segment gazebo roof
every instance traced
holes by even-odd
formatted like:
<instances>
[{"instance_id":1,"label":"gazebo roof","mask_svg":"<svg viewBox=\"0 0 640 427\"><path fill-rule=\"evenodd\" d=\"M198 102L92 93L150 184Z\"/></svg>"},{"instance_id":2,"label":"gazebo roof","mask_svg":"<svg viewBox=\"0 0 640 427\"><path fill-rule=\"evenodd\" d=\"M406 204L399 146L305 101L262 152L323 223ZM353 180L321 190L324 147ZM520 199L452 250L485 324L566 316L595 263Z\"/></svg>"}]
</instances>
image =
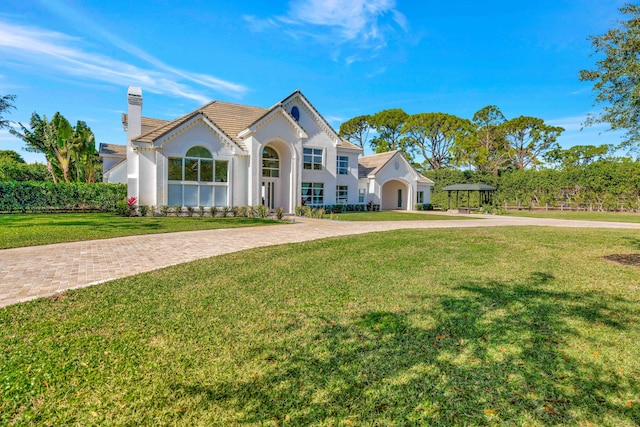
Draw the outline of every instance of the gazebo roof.
<instances>
[{"instance_id":1,"label":"gazebo roof","mask_svg":"<svg viewBox=\"0 0 640 427\"><path fill-rule=\"evenodd\" d=\"M485 184L456 184L448 186L442 188L443 191L495 191L497 187L493 187Z\"/></svg>"}]
</instances>

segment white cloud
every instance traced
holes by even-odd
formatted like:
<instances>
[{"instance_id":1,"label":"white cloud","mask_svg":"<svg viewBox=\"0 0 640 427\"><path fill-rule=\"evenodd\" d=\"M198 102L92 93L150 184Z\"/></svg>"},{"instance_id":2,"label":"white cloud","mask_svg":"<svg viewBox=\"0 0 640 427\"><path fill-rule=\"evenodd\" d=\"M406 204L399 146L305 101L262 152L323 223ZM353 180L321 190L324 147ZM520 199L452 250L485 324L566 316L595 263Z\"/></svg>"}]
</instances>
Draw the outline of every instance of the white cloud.
<instances>
[{"instance_id":1,"label":"white cloud","mask_svg":"<svg viewBox=\"0 0 640 427\"><path fill-rule=\"evenodd\" d=\"M333 46L347 45L362 50L378 50L387 46L389 36L396 32L398 28L406 33L410 29L406 17L395 8L396 4L395 0L352 0L348 2L340 0L298 0L289 2L289 9L286 15L262 19L252 16L243 17L253 31L264 31L275 28L284 29L288 34L297 38L304 37L311 38L322 44ZM348 64L362 57L357 55L349 55L346 60Z\"/></svg>"},{"instance_id":2,"label":"white cloud","mask_svg":"<svg viewBox=\"0 0 640 427\"><path fill-rule=\"evenodd\" d=\"M118 47L135 56L151 64L153 68L146 69L106 56L86 51L79 47L81 40L61 33L33 27L20 26L0 21L0 56L41 71L47 69L92 81L105 82L121 86L132 85L142 86L150 92L192 99L204 103L210 99L191 84L207 88L236 97L244 95L248 89L243 85L227 81L208 75L193 73L168 66L152 56L133 46L121 42ZM118 40L114 39L112 43L116 44Z\"/></svg>"},{"instance_id":3,"label":"white cloud","mask_svg":"<svg viewBox=\"0 0 640 427\"><path fill-rule=\"evenodd\" d=\"M574 116L555 119L545 121L547 125L558 126L562 127L567 131L578 131L583 129L586 121L588 116L586 114L581 116ZM602 130L609 126L605 123L596 123L588 128Z\"/></svg>"}]
</instances>

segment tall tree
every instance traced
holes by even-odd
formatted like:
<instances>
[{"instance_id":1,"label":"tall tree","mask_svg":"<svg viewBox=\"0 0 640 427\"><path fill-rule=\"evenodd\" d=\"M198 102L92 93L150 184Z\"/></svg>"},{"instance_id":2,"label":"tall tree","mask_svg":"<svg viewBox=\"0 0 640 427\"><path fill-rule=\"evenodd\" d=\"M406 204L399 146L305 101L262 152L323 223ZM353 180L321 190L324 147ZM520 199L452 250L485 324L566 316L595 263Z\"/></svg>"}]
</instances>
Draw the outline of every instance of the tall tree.
<instances>
[{"instance_id":1,"label":"tall tree","mask_svg":"<svg viewBox=\"0 0 640 427\"><path fill-rule=\"evenodd\" d=\"M401 109L387 109L379 112L369 117L369 123L376 131L378 135L370 141L373 148L378 153L395 150L402 151L410 160L411 156L402 132L402 128L409 115Z\"/></svg>"},{"instance_id":2,"label":"tall tree","mask_svg":"<svg viewBox=\"0 0 640 427\"><path fill-rule=\"evenodd\" d=\"M510 150L513 156L514 166L518 169L523 169L528 167L537 165L540 159L547 151L557 148L556 139L565 130L561 127L558 127L546 125L542 119L526 116L520 116L504 123L505 137L510 143Z\"/></svg>"},{"instance_id":3,"label":"tall tree","mask_svg":"<svg viewBox=\"0 0 640 427\"><path fill-rule=\"evenodd\" d=\"M369 115L363 115L352 118L340 125L339 136L343 137L351 142L356 144L363 148L368 141L368 137L371 126L369 122Z\"/></svg>"},{"instance_id":4,"label":"tall tree","mask_svg":"<svg viewBox=\"0 0 640 427\"><path fill-rule=\"evenodd\" d=\"M95 178L96 166L99 161L97 152L95 148L95 138L93 133L84 121L78 121L72 137L73 157L76 175L76 180L80 182L95 183Z\"/></svg>"},{"instance_id":5,"label":"tall tree","mask_svg":"<svg viewBox=\"0 0 640 427\"><path fill-rule=\"evenodd\" d=\"M33 113L30 122L30 130L19 122L22 132L13 129L9 131L23 140L28 151L43 153L47 161L47 167L55 183L62 179L66 182L73 180L85 182L95 182L96 167L99 160L96 155L94 134L84 121L78 121L75 128L57 111L50 121L44 116L40 117L37 113Z\"/></svg>"},{"instance_id":6,"label":"tall tree","mask_svg":"<svg viewBox=\"0 0 640 427\"><path fill-rule=\"evenodd\" d=\"M421 113L408 117L401 131L406 135L408 143L412 148L421 153L425 160L425 166L429 169L440 169L450 165L452 158L452 148L455 141L467 137L471 131L472 126L469 121L450 114L440 113Z\"/></svg>"},{"instance_id":7,"label":"tall tree","mask_svg":"<svg viewBox=\"0 0 640 427\"><path fill-rule=\"evenodd\" d=\"M509 149L509 142L505 138L503 125L507 121L498 106L490 105L484 107L475 113L472 119L472 124L475 130L469 137L456 140L453 148L459 163L467 164L479 171L491 173L495 175L510 166L512 161Z\"/></svg>"},{"instance_id":8,"label":"tall tree","mask_svg":"<svg viewBox=\"0 0 640 427\"><path fill-rule=\"evenodd\" d=\"M621 14L629 16L627 21L618 21L618 26L599 36L590 36L595 53L605 56L596 62L596 69L580 71L579 76L581 81L588 81L595 82L593 89L597 92L596 103L604 104L602 113L597 115L590 115L584 124L590 126L597 123L609 123L612 130L622 130L626 131L625 139L620 146L626 148L637 149L640 142L640 5L628 3L620 9Z\"/></svg>"},{"instance_id":9,"label":"tall tree","mask_svg":"<svg viewBox=\"0 0 640 427\"><path fill-rule=\"evenodd\" d=\"M0 97L0 129L10 128L10 121L4 117L4 113L12 109L16 109L13 103L15 100L15 95L5 95Z\"/></svg>"},{"instance_id":10,"label":"tall tree","mask_svg":"<svg viewBox=\"0 0 640 427\"><path fill-rule=\"evenodd\" d=\"M589 145L579 145L573 146L567 149L556 148L551 150L546 153L545 158L546 162L556 165L563 169L569 166L577 167L578 166L586 166L596 161L602 160L615 150L613 145L609 144L604 144L599 146Z\"/></svg>"},{"instance_id":11,"label":"tall tree","mask_svg":"<svg viewBox=\"0 0 640 427\"><path fill-rule=\"evenodd\" d=\"M21 132L14 129L10 129L10 133L25 141L25 150L27 151L40 153L45 155L47 169L51 175L54 184L58 182L57 169L54 165L56 163L56 159L52 151L50 150L48 141L45 136L45 131L49 124L45 116L44 118L34 112L30 119L30 124L29 128L25 127L22 123L17 124L21 127Z\"/></svg>"},{"instance_id":12,"label":"tall tree","mask_svg":"<svg viewBox=\"0 0 640 427\"><path fill-rule=\"evenodd\" d=\"M45 138L48 149L54 154L62 171L65 182L70 182L69 170L72 157L77 146L73 138L74 130L65 117L56 112L49 123L45 128ZM46 123L46 115L44 119Z\"/></svg>"}]
</instances>

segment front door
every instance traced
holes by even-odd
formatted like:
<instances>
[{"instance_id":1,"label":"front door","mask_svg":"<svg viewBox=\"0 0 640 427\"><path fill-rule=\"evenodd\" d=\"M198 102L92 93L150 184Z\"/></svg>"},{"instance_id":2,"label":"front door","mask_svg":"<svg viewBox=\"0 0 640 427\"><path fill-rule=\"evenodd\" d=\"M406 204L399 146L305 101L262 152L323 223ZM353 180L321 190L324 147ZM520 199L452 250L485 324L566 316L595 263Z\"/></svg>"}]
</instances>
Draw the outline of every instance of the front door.
<instances>
[{"instance_id":1,"label":"front door","mask_svg":"<svg viewBox=\"0 0 640 427\"><path fill-rule=\"evenodd\" d=\"M276 180L270 179L263 179L262 184L261 192L262 200L263 205L269 209L274 211L276 204Z\"/></svg>"}]
</instances>

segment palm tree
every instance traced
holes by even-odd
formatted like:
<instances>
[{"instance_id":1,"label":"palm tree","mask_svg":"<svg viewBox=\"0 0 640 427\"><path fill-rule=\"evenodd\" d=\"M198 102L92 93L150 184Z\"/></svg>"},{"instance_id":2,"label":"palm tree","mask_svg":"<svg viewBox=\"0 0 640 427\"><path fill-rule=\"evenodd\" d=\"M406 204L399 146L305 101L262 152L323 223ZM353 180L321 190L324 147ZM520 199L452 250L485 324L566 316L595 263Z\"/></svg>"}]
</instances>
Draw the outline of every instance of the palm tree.
<instances>
[{"instance_id":1,"label":"palm tree","mask_svg":"<svg viewBox=\"0 0 640 427\"><path fill-rule=\"evenodd\" d=\"M44 154L47 162L47 169L51 175L54 183L59 181L54 169L55 157L49 148L45 135L45 131L49 124L45 115L42 119L38 114L34 112L31 117L30 122L30 129L27 129L22 123L18 123L22 131L22 133L14 129L9 130L11 134L23 140L26 146L24 150L31 152L35 152Z\"/></svg>"}]
</instances>

